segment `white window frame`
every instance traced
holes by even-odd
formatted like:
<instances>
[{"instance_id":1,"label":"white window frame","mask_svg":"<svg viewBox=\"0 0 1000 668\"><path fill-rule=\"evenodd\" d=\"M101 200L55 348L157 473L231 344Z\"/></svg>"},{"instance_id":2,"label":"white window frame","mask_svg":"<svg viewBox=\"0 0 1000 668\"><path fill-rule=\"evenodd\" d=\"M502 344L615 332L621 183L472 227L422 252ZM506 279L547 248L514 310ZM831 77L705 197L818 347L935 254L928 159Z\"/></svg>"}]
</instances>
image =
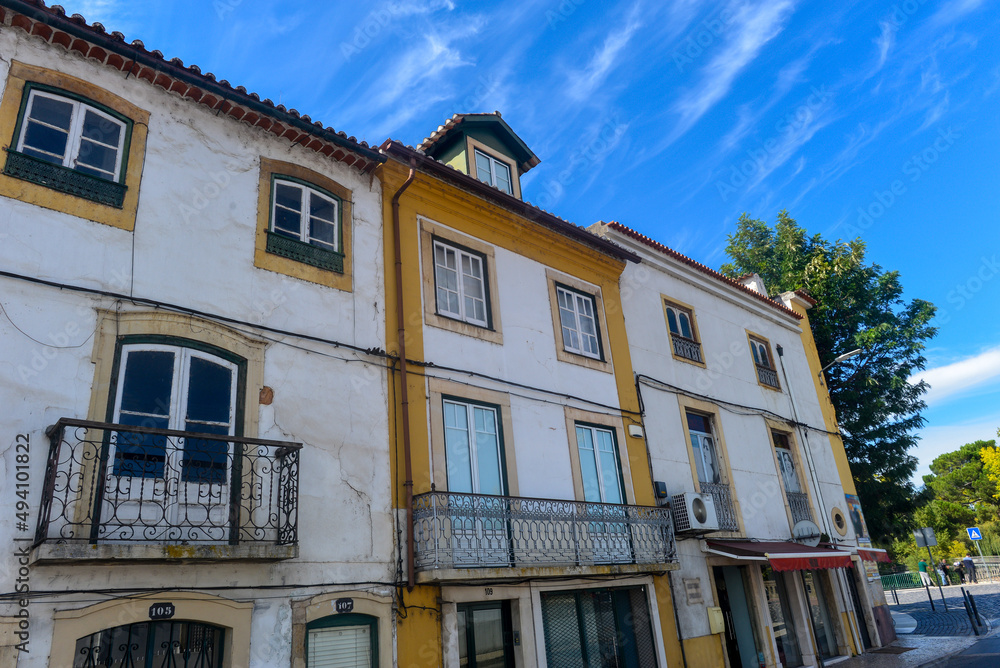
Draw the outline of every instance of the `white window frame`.
<instances>
[{"instance_id":1,"label":"white window frame","mask_svg":"<svg viewBox=\"0 0 1000 668\"><path fill-rule=\"evenodd\" d=\"M513 195L513 178L511 166L507 163L475 147L473 159L475 161L477 178L481 181L498 189L509 194ZM502 168L506 172L508 189L503 188L497 184L496 173L498 168ZM478 159L481 156L489 161L490 169L489 174L484 174L480 168Z\"/></svg>"},{"instance_id":2,"label":"white window frame","mask_svg":"<svg viewBox=\"0 0 1000 668\"><path fill-rule=\"evenodd\" d=\"M490 303L488 297L489 286L487 272L487 261L480 255L463 249L435 238L432 245L432 261L434 265L434 274L436 309L438 314L485 328L490 327ZM438 279L438 271L454 272L456 277L458 304L458 312L448 310L439 296L439 291L443 290L450 293L457 293L441 285ZM455 255L456 263L455 269L439 264L438 259L438 249ZM470 314L466 306L466 299L482 303L484 315L482 319L476 317L474 311ZM479 281L481 298L466 294L466 279ZM463 260L469 260L470 266L478 265L480 273L479 277L463 272Z\"/></svg>"},{"instance_id":3,"label":"white window frame","mask_svg":"<svg viewBox=\"0 0 1000 668\"><path fill-rule=\"evenodd\" d=\"M556 284L557 307L559 312L559 320L562 331L563 348L567 351L597 360L602 360L599 324L597 310L597 301L593 296ZM589 320L592 324L593 334L584 333L582 325L582 319ZM584 344L584 337L593 340L593 350L589 350ZM591 311L590 315L584 312L583 304L589 304ZM567 332L575 336L580 345L573 345L572 336L567 336ZM573 308L567 308L562 304L564 296ZM567 322L567 315L572 315L572 322Z\"/></svg>"},{"instance_id":4,"label":"white window frame","mask_svg":"<svg viewBox=\"0 0 1000 668\"><path fill-rule=\"evenodd\" d=\"M776 370L771 352L770 347L767 343L752 336L750 338L752 356L756 365L762 366L771 370ZM763 357L767 361L760 361Z\"/></svg>"},{"instance_id":5,"label":"white window frame","mask_svg":"<svg viewBox=\"0 0 1000 668\"><path fill-rule=\"evenodd\" d=\"M497 458L497 467L500 492L499 496L503 496L507 486L501 430L501 418L500 411L495 407L477 403L448 398L443 400L442 408L450 405L466 411L466 438L468 449L471 483L472 489L468 492L463 491L459 493L486 494L482 491L478 447L478 435L486 432L479 432L476 428L475 414L476 410L486 411L493 414L495 427L494 442ZM447 420L445 418L445 443L446 461L449 452ZM453 484L449 476L448 485L449 491L455 491Z\"/></svg>"},{"instance_id":6,"label":"white window frame","mask_svg":"<svg viewBox=\"0 0 1000 668\"><path fill-rule=\"evenodd\" d=\"M299 212L299 225L298 240L322 249L340 253L340 247L342 234L341 223L341 208L339 198L295 180L275 175L272 180L270 232L296 239L291 231L278 228L276 225L278 208L295 214L294 210L279 205L277 199L278 186L292 187L300 190L302 194L300 201L302 206ZM329 202L333 205L333 220L318 219L333 226L334 230L334 244L310 236L311 207L312 197L318 197Z\"/></svg>"},{"instance_id":7,"label":"white window frame","mask_svg":"<svg viewBox=\"0 0 1000 668\"><path fill-rule=\"evenodd\" d=\"M673 313L678 328L677 332L670 330L670 322L668 314L668 331L672 334L679 336L697 344L698 342L693 321L693 315L690 310L677 306L669 302L665 302L665 308L668 313ZM684 335L681 323L682 315L687 321L687 326L690 336Z\"/></svg>"},{"instance_id":8,"label":"white window frame","mask_svg":"<svg viewBox=\"0 0 1000 668\"><path fill-rule=\"evenodd\" d=\"M695 458L695 465L697 477L700 483L713 484L723 483L722 466L716 439L712 431L704 432L693 429L689 426L688 430L691 442L692 454ZM712 464L716 474L716 480L706 480L702 479L709 477L706 472L710 463L706 459L706 452L710 452L713 460ZM712 429L712 419L706 416L702 416L708 423L708 429ZM684 419L687 420L687 413Z\"/></svg>"},{"instance_id":9,"label":"white window frame","mask_svg":"<svg viewBox=\"0 0 1000 668\"><path fill-rule=\"evenodd\" d=\"M116 153L114 172L110 177L94 177L118 183L122 181L121 165L128 126L125 122L93 106L73 98L32 88L29 93L29 97L21 123L16 150L20 153L24 153L25 141L29 124L33 122L68 134L65 154L62 157L34 147L28 147L34 151L45 153L61 161L61 166L75 170L81 146L84 139L104 147L114 149ZM39 97L47 98L72 106L69 129L62 128L31 118L34 102ZM88 111L120 127L118 146L100 142L92 138L82 137L83 122ZM106 173L105 170L86 164L87 169ZM81 172L93 177L89 172Z\"/></svg>"},{"instance_id":10,"label":"white window frame","mask_svg":"<svg viewBox=\"0 0 1000 668\"><path fill-rule=\"evenodd\" d=\"M585 456L592 456L597 474L600 498L599 500L589 499L583 499L588 502L611 503L625 504L627 502L625 493L617 440L614 429L605 427L599 427L587 424L575 423L577 448L581 462L581 483L584 479L583 462ZM618 502L608 500L607 487L609 482L604 479L609 472L605 471L601 463L599 440L597 436L598 431L608 434L612 447L611 454L613 454L615 469L611 474L614 478L613 484L622 500ZM581 443L580 430L589 432L593 448L591 452L587 453Z\"/></svg>"}]
</instances>

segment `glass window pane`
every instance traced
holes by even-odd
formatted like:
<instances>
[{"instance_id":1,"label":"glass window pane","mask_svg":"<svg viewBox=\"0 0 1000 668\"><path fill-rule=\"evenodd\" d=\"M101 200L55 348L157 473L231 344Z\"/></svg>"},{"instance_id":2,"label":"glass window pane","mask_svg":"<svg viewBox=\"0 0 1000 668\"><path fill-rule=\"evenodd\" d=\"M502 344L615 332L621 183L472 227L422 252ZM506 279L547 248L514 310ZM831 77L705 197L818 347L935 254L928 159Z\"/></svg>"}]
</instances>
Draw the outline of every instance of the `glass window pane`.
<instances>
[{"instance_id":1,"label":"glass window pane","mask_svg":"<svg viewBox=\"0 0 1000 668\"><path fill-rule=\"evenodd\" d=\"M458 610L458 637L459 649L460 667L464 668L469 665L467 633L467 612L464 610Z\"/></svg>"},{"instance_id":2,"label":"glass window pane","mask_svg":"<svg viewBox=\"0 0 1000 668\"><path fill-rule=\"evenodd\" d=\"M701 440L699 434L691 433L690 438L692 449L692 456L695 463L698 480L703 482L707 482L701 448Z\"/></svg>"},{"instance_id":3,"label":"glass window pane","mask_svg":"<svg viewBox=\"0 0 1000 668\"><path fill-rule=\"evenodd\" d=\"M687 419L689 430L710 434L711 430L710 423L707 417L694 413L687 413Z\"/></svg>"},{"instance_id":4,"label":"glass window pane","mask_svg":"<svg viewBox=\"0 0 1000 668\"><path fill-rule=\"evenodd\" d=\"M116 176L115 172L117 157L117 148L111 148L83 139L81 143L77 159L76 169L83 171L81 168L89 167L98 172L96 175L112 179Z\"/></svg>"},{"instance_id":5,"label":"glass window pane","mask_svg":"<svg viewBox=\"0 0 1000 668\"><path fill-rule=\"evenodd\" d=\"M474 407L473 411L475 416L476 428L478 476L479 487L478 493L496 495L502 495L503 491L496 423L496 415L494 410Z\"/></svg>"},{"instance_id":6,"label":"glass window pane","mask_svg":"<svg viewBox=\"0 0 1000 668\"><path fill-rule=\"evenodd\" d=\"M68 101L56 99L35 93L32 96L30 112L26 115L31 119L68 131L70 127L74 104Z\"/></svg>"},{"instance_id":7,"label":"glass window pane","mask_svg":"<svg viewBox=\"0 0 1000 668\"><path fill-rule=\"evenodd\" d=\"M65 156L68 137L68 133L62 130L51 128L29 121L25 130L23 152L29 155L62 165Z\"/></svg>"},{"instance_id":8,"label":"glass window pane","mask_svg":"<svg viewBox=\"0 0 1000 668\"><path fill-rule=\"evenodd\" d=\"M227 481L229 466L229 442L211 439L189 438L183 441L182 478L185 482L223 484ZM230 426L225 426L189 422L185 423L185 431L226 435L230 433Z\"/></svg>"},{"instance_id":9,"label":"glass window pane","mask_svg":"<svg viewBox=\"0 0 1000 668\"><path fill-rule=\"evenodd\" d=\"M274 231L298 239L300 238L301 230L300 232L301 219L300 214L280 207L275 207L274 212Z\"/></svg>"},{"instance_id":10,"label":"glass window pane","mask_svg":"<svg viewBox=\"0 0 1000 668\"><path fill-rule=\"evenodd\" d=\"M578 426L576 431L585 501L602 502L602 498L594 448L593 434L591 429Z\"/></svg>"},{"instance_id":11,"label":"glass window pane","mask_svg":"<svg viewBox=\"0 0 1000 668\"><path fill-rule=\"evenodd\" d=\"M467 410L466 406L445 401L444 406L446 452L446 464L448 479L448 489L453 492L470 493L474 491L473 487Z\"/></svg>"},{"instance_id":12,"label":"glass window pane","mask_svg":"<svg viewBox=\"0 0 1000 668\"><path fill-rule=\"evenodd\" d=\"M721 474L714 442L712 438L705 436L701 436L702 446L702 456L704 463L705 478L702 482L717 483L721 482Z\"/></svg>"},{"instance_id":13,"label":"glass window pane","mask_svg":"<svg viewBox=\"0 0 1000 668\"><path fill-rule=\"evenodd\" d=\"M681 313L680 316L681 333L685 338L693 339L692 331L688 315L684 313Z\"/></svg>"},{"instance_id":14,"label":"glass window pane","mask_svg":"<svg viewBox=\"0 0 1000 668\"><path fill-rule=\"evenodd\" d=\"M155 435L124 432L114 432L112 436L115 452L113 470L114 475L149 478L162 478L168 437ZM159 429L165 429L169 427L168 417L153 417L121 412L118 418L118 424Z\"/></svg>"},{"instance_id":15,"label":"glass window pane","mask_svg":"<svg viewBox=\"0 0 1000 668\"><path fill-rule=\"evenodd\" d=\"M314 192L310 192L310 215L330 222L334 222L336 217L336 205L333 201Z\"/></svg>"},{"instance_id":16,"label":"glass window pane","mask_svg":"<svg viewBox=\"0 0 1000 668\"><path fill-rule=\"evenodd\" d=\"M90 110L86 109L82 129L82 137L110 146L118 148L122 133L122 125Z\"/></svg>"},{"instance_id":17,"label":"glass window pane","mask_svg":"<svg viewBox=\"0 0 1000 668\"><path fill-rule=\"evenodd\" d=\"M477 169L477 175L480 181L493 185L493 180L491 166L491 162L488 157L476 150L475 154Z\"/></svg>"},{"instance_id":18,"label":"glass window pane","mask_svg":"<svg viewBox=\"0 0 1000 668\"><path fill-rule=\"evenodd\" d=\"M473 633L475 645L475 668L505 668L507 664L504 645L502 611L498 608L471 610Z\"/></svg>"},{"instance_id":19,"label":"glass window pane","mask_svg":"<svg viewBox=\"0 0 1000 668\"><path fill-rule=\"evenodd\" d=\"M495 184L497 188L509 194L513 193L511 184L510 171L508 166L498 162L494 161L493 165L495 172Z\"/></svg>"},{"instance_id":20,"label":"glass window pane","mask_svg":"<svg viewBox=\"0 0 1000 668\"><path fill-rule=\"evenodd\" d=\"M231 409L234 374L231 368L200 357L192 356L190 360L188 398L186 419L190 420L223 423L227 425L231 423Z\"/></svg>"},{"instance_id":21,"label":"glass window pane","mask_svg":"<svg viewBox=\"0 0 1000 668\"><path fill-rule=\"evenodd\" d=\"M666 313L667 313L668 325L670 332L676 334L680 334L675 313L672 308L667 308Z\"/></svg>"},{"instance_id":22,"label":"glass window pane","mask_svg":"<svg viewBox=\"0 0 1000 668\"><path fill-rule=\"evenodd\" d=\"M162 416L167 416L170 410L175 356L173 352L165 351L151 351L131 350L123 353L124 375L120 410Z\"/></svg>"},{"instance_id":23,"label":"glass window pane","mask_svg":"<svg viewBox=\"0 0 1000 668\"><path fill-rule=\"evenodd\" d=\"M336 249L337 243L336 225L316 218L310 218L310 241L315 242L332 249Z\"/></svg>"},{"instance_id":24,"label":"glass window pane","mask_svg":"<svg viewBox=\"0 0 1000 668\"><path fill-rule=\"evenodd\" d=\"M275 181L275 201L278 205L292 210L301 212L302 208L302 197L303 191L300 187L279 181Z\"/></svg>"}]
</instances>

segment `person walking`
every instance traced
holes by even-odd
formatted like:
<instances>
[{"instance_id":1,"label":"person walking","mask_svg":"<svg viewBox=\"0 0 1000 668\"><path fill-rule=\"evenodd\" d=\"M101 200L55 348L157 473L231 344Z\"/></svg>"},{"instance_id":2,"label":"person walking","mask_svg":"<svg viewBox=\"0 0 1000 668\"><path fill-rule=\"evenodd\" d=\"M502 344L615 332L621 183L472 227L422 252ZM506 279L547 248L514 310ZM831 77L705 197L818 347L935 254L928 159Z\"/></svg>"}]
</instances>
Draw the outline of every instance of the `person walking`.
<instances>
[{"instance_id":1,"label":"person walking","mask_svg":"<svg viewBox=\"0 0 1000 668\"><path fill-rule=\"evenodd\" d=\"M941 559L938 569L942 579L942 585L947 586L951 584L950 580L949 569L944 559Z\"/></svg>"},{"instance_id":2,"label":"person walking","mask_svg":"<svg viewBox=\"0 0 1000 668\"><path fill-rule=\"evenodd\" d=\"M954 569L958 574L960 578L960 584L966 584L966 575L964 567L962 561L956 561L954 564Z\"/></svg>"},{"instance_id":3,"label":"person walking","mask_svg":"<svg viewBox=\"0 0 1000 668\"><path fill-rule=\"evenodd\" d=\"M968 581L971 583L978 583L975 564L970 553L967 553L962 562L968 576Z\"/></svg>"},{"instance_id":4,"label":"person walking","mask_svg":"<svg viewBox=\"0 0 1000 668\"><path fill-rule=\"evenodd\" d=\"M921 584L925 586L929 586L932 584L929 576L927 572L927 568L928 566L927 562L922 559L918 561L918 570L921 582Z\"/></svg>"}]
</instances>

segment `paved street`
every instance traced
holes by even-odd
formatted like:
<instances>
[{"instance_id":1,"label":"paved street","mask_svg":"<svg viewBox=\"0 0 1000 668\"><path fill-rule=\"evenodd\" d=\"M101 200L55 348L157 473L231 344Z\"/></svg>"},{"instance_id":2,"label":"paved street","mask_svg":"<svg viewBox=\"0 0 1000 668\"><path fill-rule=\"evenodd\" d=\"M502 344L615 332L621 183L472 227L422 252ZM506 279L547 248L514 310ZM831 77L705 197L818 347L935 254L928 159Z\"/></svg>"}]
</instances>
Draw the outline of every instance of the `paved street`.
<instances>
[{"instance_id":1,"label":"paved street","mask_svg":"<svg viewBox=\"0 0 1000 668\"><path fill-rule=\"evenodd\" d=\"M962 603L961 589L957 586L943 588L949 611L945 613L937 587L932 590L935 608L932 612L925 589L898 591L899 605L888 591L887 595L900 638L892 647L908 649L899 654L878 653L872 652L837 664L838 668L997 668L1000 664L1000 636L987 634L1000 633L1000 584L966 585L966 590L974 596L981 616L988 625L980 631L984 637L976 637Z\"/></svg>"}]
</instances>

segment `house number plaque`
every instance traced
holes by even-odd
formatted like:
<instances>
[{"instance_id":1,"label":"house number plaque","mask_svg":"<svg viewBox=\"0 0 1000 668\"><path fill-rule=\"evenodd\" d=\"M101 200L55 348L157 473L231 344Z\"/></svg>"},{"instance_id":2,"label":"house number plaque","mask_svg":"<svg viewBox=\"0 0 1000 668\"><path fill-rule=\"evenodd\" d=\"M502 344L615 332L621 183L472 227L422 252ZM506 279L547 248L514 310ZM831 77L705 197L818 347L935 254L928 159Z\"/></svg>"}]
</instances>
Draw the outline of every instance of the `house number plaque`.
<instances>
[{"instance_id":1,"label":"house number plaque","mask_svg":"<svg viewBox=\"0 0 1000 668\"><path fill-rule=\"evenodd\" d=\"M163 620L172 618L175 614L176 609L174 603L155 603L149 607L149 620Z\"/></svg>"},{"instance_id":2,"label":"house number plaque","mask_svg":"<svg viewBox=\"0 0 1000 668\"><path fill-rule=\"evenodd\" d=\"M354 603L352 598L342 598L335 601L335 611L338 613L348 613L353 611Z\"/></svg>"}]
</instances>

